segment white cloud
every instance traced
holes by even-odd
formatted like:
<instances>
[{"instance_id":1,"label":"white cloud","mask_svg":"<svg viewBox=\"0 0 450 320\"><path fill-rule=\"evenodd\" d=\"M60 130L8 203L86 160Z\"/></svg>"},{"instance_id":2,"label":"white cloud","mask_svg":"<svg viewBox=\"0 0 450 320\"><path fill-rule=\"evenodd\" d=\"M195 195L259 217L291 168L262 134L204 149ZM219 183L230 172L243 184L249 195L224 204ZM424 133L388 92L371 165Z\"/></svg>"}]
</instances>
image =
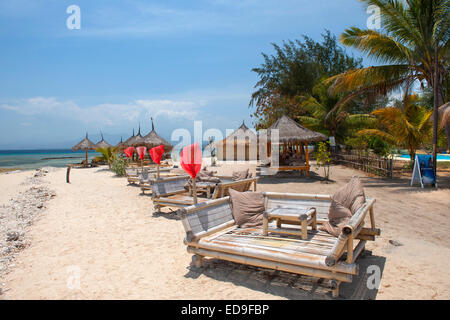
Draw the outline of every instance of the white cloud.
<instances>
[{"instance_id":1,"label":"white cloud","mask_svg":"<svg viewBox=\"0 0 450 320\"><path fill-rule=\"evenodd\" d=\"M72 101L61 101L55 98L41 97L35 97L33 98L17 100L9 103L0 104L0 108L13 111L26 116L45 115L60 118L68 118L77 120L83 123L104 126L112 126L126 122L131 123L135 123L145 117L151 116L155 118L160 117L190 119L194 119L203 103L199 102L180 100L136 100L126 104L116 104L108 103L100 104L89 107L81 107Z\"/></svg>"}]
</instances>

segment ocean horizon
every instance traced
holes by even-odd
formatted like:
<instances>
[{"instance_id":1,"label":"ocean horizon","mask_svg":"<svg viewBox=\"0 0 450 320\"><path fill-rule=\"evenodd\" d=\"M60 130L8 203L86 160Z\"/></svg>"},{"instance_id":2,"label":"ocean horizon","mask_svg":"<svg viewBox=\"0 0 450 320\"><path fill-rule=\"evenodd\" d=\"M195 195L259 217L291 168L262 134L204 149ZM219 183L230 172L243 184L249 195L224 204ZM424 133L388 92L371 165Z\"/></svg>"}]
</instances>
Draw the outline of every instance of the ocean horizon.
<instances>
[{"instance_id":1,"label":"ocean horizon","mask_svg":"<svg viewBox=\"0 0 450 320\"><path fill-rule=\"evenodd\" d=\"M0 150L0 168L15 168L27 170L32 170L47 166L54 167L65 167L69 164L74 163L80 163L85 157L85 151L82 150L78 151L74 151L70 149L26 149L22 150ZM100 154L94 151L88 151L88 160L91 161L95 156L99 156Z\"/></svg>"}]
</instances>

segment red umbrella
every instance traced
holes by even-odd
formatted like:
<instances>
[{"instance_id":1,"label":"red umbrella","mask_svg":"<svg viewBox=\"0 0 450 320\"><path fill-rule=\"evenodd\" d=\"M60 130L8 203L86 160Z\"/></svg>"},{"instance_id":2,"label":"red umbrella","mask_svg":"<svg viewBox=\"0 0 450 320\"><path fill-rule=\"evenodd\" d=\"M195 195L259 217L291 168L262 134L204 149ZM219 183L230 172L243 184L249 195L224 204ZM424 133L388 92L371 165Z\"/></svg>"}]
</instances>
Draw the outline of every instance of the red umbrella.
<instances>
[{"instance_id":1,"label":"red umbrella","mask_svg":"<svg viewBox=\"0 0 450 320\"><path fill-rule=\"evenodd\" d=\"M147 150L147 148L145 147L141 146L136 148L136 151L138 155L141 160L141 167L143 167L143 160L145 156L145 154Z\"/></svg>"},{"instance_id":2,"label":"red umbrella","mask_svg":"<svg viewBox=\"0 0 450 320\"><path fill-rule=\"evenodd\" d=\"M155 147L149 150L150 155L152 159L157 165L157 176L159 179L160 175L160 165L162 156L164 152L164 147L165 146L161 145L157 147Z\"/></svg>"},{"instance_id":3,"label":"red umbrella","mask_svg":"<svg viewBox=\"0 0 450 320\"><path fill-rule=\"evenodd\" d=\"M127 158L133 157L132 156L134 152L134 147L129 147L125 149L124 152Z\"/></svg>"},{"instance_id":4,"label":"red umbrella","mask_svg":"<svg viewBox=\"0 0 450 320\"><path fill-rule=\"evenodd\" d=\"M136 151L142 161L144 159L147 148L142 146L139 147L138 148L137 146Z\"/></svg>"},{"instance_id":5,"label":"red umbrella","mask_svg":"<svg viewBox=\"0 0 450 320\"><path fill-rule=\"evenodd\" d=\"M192 177L194 202L195 204L197 203L196 184L196 177L198 173L201 169L202 161L202 154L200 149L198 143L193 144L185 147L181 152L180 164L183 169Z\"/></svg>"}]
</instances>

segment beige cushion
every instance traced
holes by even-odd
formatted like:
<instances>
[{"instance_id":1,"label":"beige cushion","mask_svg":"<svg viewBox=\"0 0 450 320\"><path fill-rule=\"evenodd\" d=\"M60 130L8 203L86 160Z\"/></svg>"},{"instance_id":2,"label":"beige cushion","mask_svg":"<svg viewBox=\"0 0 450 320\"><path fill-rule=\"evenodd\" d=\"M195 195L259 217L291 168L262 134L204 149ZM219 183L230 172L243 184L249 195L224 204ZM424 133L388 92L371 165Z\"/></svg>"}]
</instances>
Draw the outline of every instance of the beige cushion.
<instances>
[{"instance_id":1,"label":"beige cushion","mask_svg":"<svg viewBox=\"0 0 450 320\"><path fill-rule=\"evenodd\" d=\"M328 221L323 224L319 229L327 232L337 237L338 237L341 232L343 227L347 224L351 217L365 202L365 194L361 183L358 177L354 176L347 184L342 187L333 195L328 215Z\"/></svg>"},{"instance_id":2,"label":"beige cushion","mask_svg":"<svg viewBox=\"0 0 450 320\"><path fill-rule=\"evenodd\" d=\"M247 168L246 170L240 171L233 171L232 176L232 180L234 181L246 179L248 175L249 170Z\"/></svg>"},{"instance_id":3,"label":"beige cushion","mask_svg":"<svg viewBox=\"0 0 450 320\"><path fill-rule=\"evenodd\" d=\"M230 189L229 192L231 201L232 213L237 225L242 228L249 227L254 227L262 225L264 209L264 198L262 192L240 192Z\"/></svg>"}]
</instances>

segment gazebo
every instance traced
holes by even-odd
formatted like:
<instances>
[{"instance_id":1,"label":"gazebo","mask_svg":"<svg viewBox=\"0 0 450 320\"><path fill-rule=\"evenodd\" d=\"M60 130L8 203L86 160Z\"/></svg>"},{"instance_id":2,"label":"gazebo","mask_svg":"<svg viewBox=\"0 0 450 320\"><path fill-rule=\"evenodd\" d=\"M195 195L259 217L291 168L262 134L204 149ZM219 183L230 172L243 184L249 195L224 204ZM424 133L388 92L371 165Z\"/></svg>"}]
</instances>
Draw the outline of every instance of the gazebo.
<instances>
[{"instance_id":1,"label":"gazebo","mask_svg":"<svg viewBox=\"0 0 450 320\"><path fill-rule=\"evenodd\" d=\"M101 141L100 141L96 144L96 148L105 148L112 147L112 145L105 141L102 132L101 134L101 139L102 137Z\"/></svg>"},{"instance_id":2,"label":"gazebo","mask_svg":"<svg viewBox=\"0 0 450 320\"><path fill-rule=\"evenodd\" d=\"M257 151L258 139L256 134L250 129L246 126L244 120L242 125L224 139L213 144L216 148L217 152L217 160L227 160L244 161L257 160ZM227 157L227 153L231 152L227 151L227 147L233 147L233 156L232 160ZM244 153L239 155L238 148L244 148ZM254 152L249 152L251 147Z\"/></svg>"},{"instance_id":3,"label":"gazebo","mask_svg":"<svg viewBox=\"0 0 450 320\"><path fill-rule=\"evenodd\" d=\"M309 162L308 143L313 142L323 141L328 139L328 137L320 133L307 129L292 119L285 115L284 115L270 126L267 132L267 145L268 155L270 158L272 145L279 145L280 161L279 167L275 168L280 171L295 170L309 172L310 168ZM304 163L296 163L289 165L283 162L289 157L293 157L299 159L304 159ZM272 130L278 130L278 141L271 141Z\"/></svg>"},{"instance_id":4,"label":"gazebo","mask_svg":"<svg viewBox=\"0 0 450 320\"><path fill-rule=\"evenodd\" d=\"M119 151L122 151L125 147L125 142L124 144L123 140L121 136L120 142L115 146Z\"/></svg>"},{"instance_id":5,"label":"gazebo","mask_svg":"<svg viewBox=\"0 0 450 320\"><path fill-rule=\"evenodd\" d=\"M157 134L154 128L153 118L151 118L152 125L152 129L148 134L143 137L140 145L145 146L149 150L154 147L156 147L160 145L164 145L164 153L169 152L173 149L173 145L171 144L166 140Z\"/></svg>"},{"instance_id":6,"label":"gazebo","mask_svg":"<svg viewBox=\"0 0 450 320\"><path fill-rule=\"evenodd\" d=\"M88 150L96 150L96 144L93 143L88 137L88 133L86 133L86 137L84 139L74 146L72 148L73 151L84 150L85 150L85 161L86 159L85 165L89 164L88 163Z\"/></svg>"}]
</instances>

